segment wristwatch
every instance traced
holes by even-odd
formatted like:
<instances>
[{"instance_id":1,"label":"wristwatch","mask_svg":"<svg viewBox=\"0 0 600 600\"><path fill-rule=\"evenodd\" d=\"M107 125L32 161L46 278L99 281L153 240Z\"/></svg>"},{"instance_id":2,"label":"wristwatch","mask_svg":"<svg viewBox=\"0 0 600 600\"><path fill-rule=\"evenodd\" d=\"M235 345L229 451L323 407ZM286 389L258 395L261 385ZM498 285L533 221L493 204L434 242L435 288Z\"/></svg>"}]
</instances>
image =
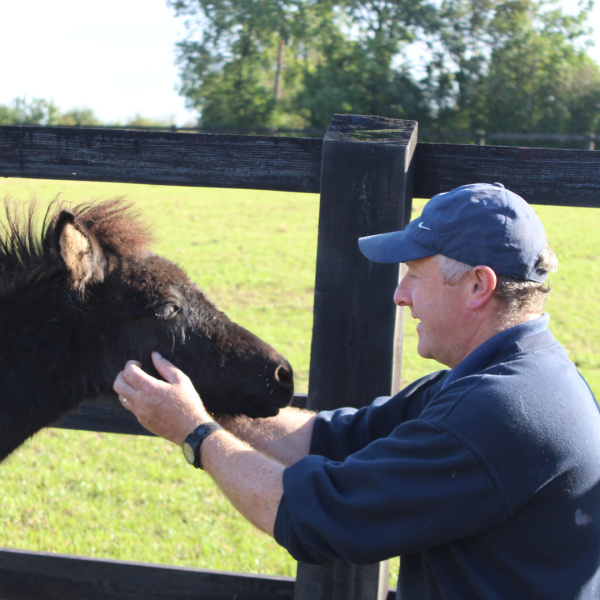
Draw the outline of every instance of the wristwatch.
<instances>
[{"instance_id":1,"label":"wristwatch","mask_svg":"<svg viewBox=\"0 0 600 600\"><path fill-rule=\"evenodd\" d=\"M194 466L194 467L202 469L200 457L200 448L204 440L213 432L220 429L224 429L218 423L212 421L199 425L190 435L188 435L182 445L183 453L187 462Z\"/></svg>"}]
</instances>

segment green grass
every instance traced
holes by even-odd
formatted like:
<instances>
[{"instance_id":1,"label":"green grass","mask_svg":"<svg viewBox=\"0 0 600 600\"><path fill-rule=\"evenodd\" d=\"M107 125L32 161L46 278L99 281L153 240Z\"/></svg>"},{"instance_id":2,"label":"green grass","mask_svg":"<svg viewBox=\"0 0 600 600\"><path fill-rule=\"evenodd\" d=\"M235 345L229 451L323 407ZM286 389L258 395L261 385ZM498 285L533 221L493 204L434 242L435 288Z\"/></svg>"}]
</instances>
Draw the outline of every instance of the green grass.
<instances>
[{"instance_id":1,"label":"green grass","mask_svg":"<svg viewBox=\"0 0 600 600\"><path fill-rule=\"evenodd\" d=\"M177 448L159 439L57 430L47 430L37 436L2 467L2 489L0 497L3 546L39 551L48 551L96 557L246 572L294 574L292 561L269 537L255 530L239 516L205 475L191 473Z\"/></svg>"},{"instance_id":2,"label":"green grass","mask_svg":"<svg viewBox=\"0 0 600 600\"><path fill-rule=\"evenodd\" d=\"M0 546L23 549L253 573L295 575L295 563L274 541L251 527L226 502L207 475L190 470L177 448L159 439L59 430L44 430L1 465ZM229 316L273 345L294 364L298 392L307 391L317 233L318 196L269 192L4 179L1 191L23 201L35 195L43 205L59 193L69 202L127 194L157 231L156 251L184 267L190 275ZM548 236L562 263L558 274L553 277L554 290L547 305L555 337L562 341L594 390L600 396L600 322L597 305L600 295L600 210L535 207L547 227ZM439 367L417 356L414 322L407 319L403 378L406 383ZM423 202L416 201L416 210L422 209Z\"/></svg>"}]
</instances>

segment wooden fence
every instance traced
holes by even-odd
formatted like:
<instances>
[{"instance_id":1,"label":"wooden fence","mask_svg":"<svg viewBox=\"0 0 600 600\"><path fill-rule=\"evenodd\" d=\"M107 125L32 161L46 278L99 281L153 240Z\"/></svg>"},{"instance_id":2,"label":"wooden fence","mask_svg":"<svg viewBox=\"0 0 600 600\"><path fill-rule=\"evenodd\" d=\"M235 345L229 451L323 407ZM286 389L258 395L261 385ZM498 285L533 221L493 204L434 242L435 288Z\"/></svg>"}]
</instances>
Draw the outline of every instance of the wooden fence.
<instances>
[{"instance_id":1,"label":"wooden fence","mask_svg":"<svg viewBox=\"0 0 600 600\"><path fill-rule=\"evenodd\" d=\"M419 130L419 138L423 141L431 142L470 143L481 145L496 142L510 146L533 146L569 148L580 148L594 151L598 134L591 132L580 134L574 134L564 133L560 134L515 132L487 132L483 130L471 131L447 131ZM149 127L134 125L130 126L110 125L97 126L77 124L76 128L99 129L120 129L153 131L190 132L204 134L234 134L291 137L310 137L322 138L326 131L314 128L296 129L275 127L271 128L196 127L158 126ZM61 125L56 127L74 128L74 127Z\"/></svg>"},{"instance_id":2,"label":"wooden fence","mask_svg":"<svg viewBox=\"0 0 600 600\"><path fill-rule=\"evenodd\" d=\"M321 194L309 387L307 405L314 409L336 408L335 399L344 398L344 405L359 406L397 389L401 363L402 315L389 300L399 276L397 265L376 265L365 260L357 250L357 237L401 228L407 223L413 197L426 198L465 183L499 181L535 204L600 207L600 153L591 151L417 143L418 123L371 116L336 115L324 139L198 134L170 132L12 126L0 126L0 177L12 177L274 190ZM287 600L370 600L394 596L387 588L387 563L362 567L334 561L319 567L299 564L296 577L267 577L40 553L4 549L0 551L0 599L5 600L30 600L74 598L81 600L181 600L195 598L207 600ZM87 401L56 425L63 427L119 433L146 434L130 413L122 409L114 397Z\"/></svg>"}]
</instances>

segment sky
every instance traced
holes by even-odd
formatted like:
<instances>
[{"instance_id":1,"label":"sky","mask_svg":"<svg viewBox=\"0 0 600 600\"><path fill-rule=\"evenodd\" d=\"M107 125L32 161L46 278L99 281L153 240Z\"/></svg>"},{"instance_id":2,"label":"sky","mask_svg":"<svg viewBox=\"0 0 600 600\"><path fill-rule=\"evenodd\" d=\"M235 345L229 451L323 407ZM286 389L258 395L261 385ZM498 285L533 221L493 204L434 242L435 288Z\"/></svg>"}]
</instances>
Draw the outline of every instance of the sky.
<instances>
[{"instance_id":1,"label":"sky","mask_svg":"<svg viewBox=\"0 0 600 600\"><path fill-rule=\"evenodd\" d=\"M76 108L90 108L103 123L123 123L137 115L171 121L180 126L193 123L194 113L186 110L184 99L178 95L179 69L176 65L176 42L184 38L183 20L175 17L174 10L166 5L166 0L103 0L92 2L84 0L0 0L0 104L9 105L16 98L52 100L62 112ZM598 0L590 24L600 37L600 0ZM600 64L600 39L597 46L588 53ZM561 0L567 12L577 5L577 0Z\"/></svg>"},{"instance_id":2,"label":"sky","mask_svg":"<svg viewBox=\"0 0 600 600\"><path fill-rule=\"evenodd\" d=\"M183 19L176 19L174 10L166 5L166 0L99 0L92 2L85 0L0 0L0 104L9 104L16 98L52 100L62 112L75 108L90 108L102 122L123 122L139 114L145 117L171 119L180 127L193 118L193 113L186 110L184 99L178 95L179 69L175 64L176 56L175 44L184 38Z\"/></svg>"}]
</instances>

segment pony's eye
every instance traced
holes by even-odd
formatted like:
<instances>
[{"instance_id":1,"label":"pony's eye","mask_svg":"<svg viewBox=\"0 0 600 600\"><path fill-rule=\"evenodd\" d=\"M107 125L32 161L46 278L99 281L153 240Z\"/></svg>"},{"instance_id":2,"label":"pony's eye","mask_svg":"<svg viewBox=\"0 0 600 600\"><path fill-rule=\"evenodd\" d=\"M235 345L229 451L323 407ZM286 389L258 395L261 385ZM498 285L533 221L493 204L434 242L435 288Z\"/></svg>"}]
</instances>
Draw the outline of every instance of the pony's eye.
<instances>
[{"instance_id":1,"label":"pony's eye","mask_svg":"<svg viewBox=\"0 0 600 600\"><path fill-rule=\"evenodd\" d=\"M178 306L172 303L164 303L156 309L155 314L156 318L161 321L167 321L173 318L181 311L181 307Z\"/></svg>"}]
</instances>

